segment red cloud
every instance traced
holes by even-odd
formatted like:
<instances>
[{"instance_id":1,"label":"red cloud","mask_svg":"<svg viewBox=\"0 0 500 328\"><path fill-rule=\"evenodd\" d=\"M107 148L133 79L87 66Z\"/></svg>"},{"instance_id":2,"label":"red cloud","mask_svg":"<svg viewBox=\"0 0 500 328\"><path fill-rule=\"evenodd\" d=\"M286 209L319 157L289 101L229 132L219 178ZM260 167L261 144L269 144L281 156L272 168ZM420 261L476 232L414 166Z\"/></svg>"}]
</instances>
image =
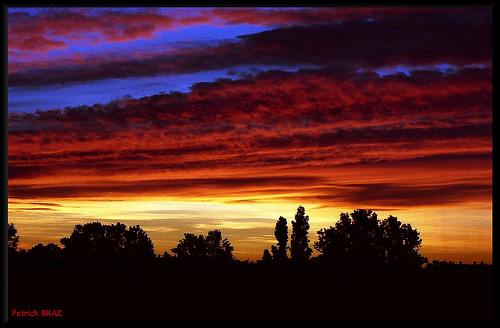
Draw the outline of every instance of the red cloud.
<instances>
[{"instance_id":1,"label":"red cloud","mask_svg":"<svg viewBox=\"0 0 500 328\"><path fill-rule=\"evenodd\" d=\"M439 169L439 163L478 159L480 182L467 184L460 202L475 193L487 194L489 184L484 181L492 145L491 69L465 69L455 74L432 74L421 72L412 76L341 76L329 70L304 70L293 73L270 71L245 80L219 80L213 83L197 83L190 93L174 93L135 99L124 99L107 104L9 116L9 195L22 198L45 193L58 197L131 194L160 195L242 195L265 193L272 196L290 193L292 183L279 183L279 177L292 175L316 185L301 191L311 199L319 200L324 196L339 197L329 186L331 175L349 165L372 165L412 162L433 167L451 183L462 184L453 180L473 173L453 173ZM421 185L414 199L409 199L410 189L392 188L405 199L386 200L389 205L402 204L406 200L417 207L440 193L448 195L448 203L459 188L432 187L429 192ZM353 192L345 195L346 199L358 200L369 186L346 186ZM382 206L383 200L389 193L366 199ZM228 180L237 177L248 180Z\"/></svg>"},{"instance_id":2,"label":"red cloud","mask_svg":"<svg viewBox=\"0 0 500 328\"><path fill-rule=\"evenodd\" d=\"M255 8L173 9L166 12L153 8L137 10L133 12L102 9L95 11L77 8L75 9L47 10L36 15L31 15L27 13L16 12L9 14L9 50L14 51L31 51L46 52L52 48L46 47L35 50L28 44L21 42L26 39L44 39L47 43L54 42L63 42L60 37L75 43L84 42L121 42L152 38L157 31L175 29L184 26L195 26L200 24L221 25L243 24L268 25L286 25L324 22L365 18L378 18L412 12L427 11L431 9L419 8L339 8L267 9Z\"/></svg>"},{"instance_id":3,"label":"red cloud","mask_svg":"<svg viewBox=\"0 0 500 328\"><path fill-rule=\"evenodd\" d=\"M241 65L314 65L322 67L332 67L341 72L355 72L360 68L369 69L399 65L415 66L436 65L444 63L462 66L473 64L490 64L492 58L491 9L446 10L442 8L437 11L410 11L404 15L384 17L374 21L358 20L347 21L341 24L314 24L283 27L255 34L240 36L241 42L225 42L217 46L188 49L163 53L126 55L115 58L106 53L94 54L85 59L77 58L73 62L69 58L67 64L44 68L47 63L21 66L14 61L9 69L9 86L31 86L112 78L120 78L144 76L156 76L162 74L179 74L234 67ZM179 17L175 20L153 13L101 14L102 23L108 22L100 33L98 39L121 41L142 37L151 39L159 28L172 28L187 18ZM239 13L239 11L219 9L226 15ZM208 17L204 11L201 16L194 16L202 22ZM16 36L11 37L8 42L16 43ZM214 9L215 17L223 15ZM324 13L329 10L325 9L313 13ZM91 18L76 16L85 21ZM74 33L80 33L77 26ZM36 29L37 34L44 32ZM267 21L264 14L262 21ZM8 49L12 53L16 49Z\"/></svg>"},{"instance_id":4,"label":"red cloud","mask_svg":"<svg viewBox=\"0 0 500 328\"><path fill-rule=\"evenodd\" d=\"M34 52L43 53L53 49L64 49L68 46L65 42L61 41L49 40L41 36L35 36L22 39L15 39L11 41L9 45L10 49L17 50L22 49L26 49Z\"/></svg>"}]
</instances>

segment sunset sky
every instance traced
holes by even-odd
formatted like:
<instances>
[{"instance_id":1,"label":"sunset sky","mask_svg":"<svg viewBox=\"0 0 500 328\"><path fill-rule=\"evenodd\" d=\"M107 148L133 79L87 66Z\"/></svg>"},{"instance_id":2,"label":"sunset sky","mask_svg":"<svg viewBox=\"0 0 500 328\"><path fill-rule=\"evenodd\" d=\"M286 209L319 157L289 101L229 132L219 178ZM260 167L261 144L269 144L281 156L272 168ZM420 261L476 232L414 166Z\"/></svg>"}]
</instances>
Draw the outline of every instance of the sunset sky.
<instances>
[{"instance_id":1,"label":"sunset sky","mask_svg":"<svg viewBox=\"0 0 500 328\"><path fill-rule=\"evenodd\" d=\"M340 214L359 208L374 209L382 220L392 214L419 231L423 240L421 253L430 259L492 263L492 8L352 8L334 8L8 8L8 221L14 223L20 237L20 247L28 249L39 242L59 244L59 238L71 235L74 225L95 221L141 226L152 239L157 255L174 248L185 232L204 234L218 228L236 249L233 253L239 260L260 259L264 249L276 243L273 233L279 215L288 218L289 230L299 204L310 217L309 239L314 243L318 230L335 224Z\"/></svg>"}]
</instances>

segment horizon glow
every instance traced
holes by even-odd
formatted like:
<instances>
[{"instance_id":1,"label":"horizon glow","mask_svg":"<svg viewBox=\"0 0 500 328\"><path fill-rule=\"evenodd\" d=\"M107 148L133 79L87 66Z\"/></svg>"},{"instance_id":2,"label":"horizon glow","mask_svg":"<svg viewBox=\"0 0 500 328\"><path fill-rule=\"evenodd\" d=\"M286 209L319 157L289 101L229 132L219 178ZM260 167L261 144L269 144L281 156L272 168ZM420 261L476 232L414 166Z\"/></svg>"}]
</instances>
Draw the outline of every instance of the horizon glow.
<instances>
[{"instance_id":1,"label":"horizon glow","mask_svg":"<svg viewBox=\"0 0 500 328\"><path fill-rule=\"evenodd\" d=\"M375 210L381 220L391 215L419 230L423 239L421 254L432 259L492 263L492 9L484 8L251 8L9 8L8 35L8 220L17 227L21 248L29 249L39 242L59 244L59 239L70 235L74 225L95 221L141 226L152 239L157 255L172 249L185 233L205 234L219 228L235 248L234 255L240 260L260 260L263 250L276 243L273 226L281 215L288 219L289 231L298 205L304 206L310 218L309 238L312 246L318 230L334 225L341 213L363 208Z\"/></svg>"}]
</instances>

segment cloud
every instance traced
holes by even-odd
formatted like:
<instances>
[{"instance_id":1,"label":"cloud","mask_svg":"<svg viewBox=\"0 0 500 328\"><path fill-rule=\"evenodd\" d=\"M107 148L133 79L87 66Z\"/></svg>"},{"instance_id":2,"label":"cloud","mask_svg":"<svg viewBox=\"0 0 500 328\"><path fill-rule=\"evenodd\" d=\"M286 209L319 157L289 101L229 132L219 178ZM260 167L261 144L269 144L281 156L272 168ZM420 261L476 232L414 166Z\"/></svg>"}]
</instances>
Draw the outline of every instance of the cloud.
<instances>
[{"instance_id":1,"label":"cloud","mask_svg":"<svg viewBox=\"0 0 500 328\"><path fill-rule=\"evenodd\" d=\"M246 219L228 220L224 219L214 220L208 220L208 222L200 223L196 224L195 227L197 229L203 229L207 230L214 229L218 229L223 231L232 230L243 230L258 229L263 228L272 229L275 223L267 219L255 218L249 218L251 219Z\"/></svg>"},{"instance_id":2,"label":"cloud","mask_svg":"<svg viewBox=\"0 0 500 328\"><path fill-rule=\"evenodd\" d=\"M148 8L129 10L123 9L97 8L71 8L57 9L53 8L21 12L17 11L9 13L9 51L27 51L48 52L51 48L34 49L19 41L29 39L42 39L49 43L60 42L65 45L79 43L124 42L154 38L158 32L175 29L185 26L193 27L202 24L219 26L226 25L246 24L272 26L316 23L320 22L339 21L363 18L379 18L387 16L401 15L406 12L421 12L429 9L389 8L301 8L294 9L268 8L194 8L187 9L171 8L166 9L158 8Z\"/></svg>"},{"instance_id":3,"label":"cloud","mask_svg":"<svg viewBox=\"0 0 500 328\"><path fill-rule=\"evenodd\" d=\"M283 145L303 148L316 147L326 147L345 144L353 145L358 144L376 144L383 143L387 144L410 143L417 141L420 143L431 140L433 141L451 139L462 139L470 137L483 138L488 138L492 133L492 127L491 123L469 125L454 127L399 128L392 129L384 128L365 128L361 129L357 128L351 130L339 129L334 132L326 132L318 134L295 134L282 137L269 137L258 140L255 146L261 148L277 148Z\"/></svg>"},{"instance_id":4,"label":"cloud","mask_svg":"<svg viewBox=\"0 0 500 328\"><path fill-rule=\"evenodd\" d=\"M462 66L470 64L489 64L492 59L491 8L443 9L431 11L414 10L402 15L382 15L374 20L361 19L330 23L321 19L314 24L287 25L258 33L239 36L240 42L228 41L217 45L181 50L176 53L169 51L151 56L128 58L111 58L105 54L100 58L93 58L81 63L81 59L63 66L47 67L31 67L24 70L9 69L9 86L39 86L60 83L84 82L102 79L152 76L191 73L209 70L230 69L240 65L314 65L347 69L353 72L361 68L370 69L388 66L406 65L410 66L435 65L443 63ZM171 20L182 22L186 17L175 19L152 13L119 14L115 12L102 14L102 22L92 24L126 26L120 33L106 30L105 40L135 39L140 35L152 39L156 24L174 25ZM75 15L85 21L91 19L84 15L70 12L65 15L71 17ZM206 22L207 18L204 12L194 19ZM264 22L275 14L279 16L279 12L261 16ZM324 15L322 10L314 11L313 17ZM217 14L228 19L230 12L222 11L225 15ZM13 48L17 39L9 36ZM13 18L13 31L18 29ZM248 15L242 10L240 16ZM129 21L133 21L135 25L129 26ZM30 38L23 36L22 41ZM75 28L74 33L81 33ZM249 11L253 14L259 10ZM289 20L295 22L301 19Z\"/></svg>"},{"instance_id":5,"label":"cloud","mask_svg":"<svg viewBox=\"0 0 500 328\"><path fill-rule=\"evenodd\" d=\"M205 197L226 195L229 190L235 195L249 193L253 191L262 192L269 188L273 189L278 188L285 189L307 182L315 181L316 177L288 177L284 176L272 177L264 177L254 176L239 178L209 178L191 179L187 178L181 179L141 180L120 182L116 181L99 182L97 181L80 183L75 182L70 185L44 185L40 186L28 184L15 184L9 185L9 196L22 199L55 198L59 199L66 198L93 197L97 198L105 196L109 197L124 196L134 196L144 194L160 195L167 191L168 195L180 195L192 197Z\"/></svg>"},{"instance_id":6,"label":"cloud","mask_svg":"<svg viewBox=\"0 0 500 328\"><path fill-rule=\"evenodd\" d=\"M490 62L492 57L492 34L491 17L487 18L487 9L472 10L471 14L485 17L480 22L464 19L466 11L443 11L438 14L434 12L395 16L373 21L359 20L348 21L341 24L317 24L313 25L284 27L240 37L248 48L253 50L263 58L271 53L287 62L305 62L324 66L339 62L360 67L378 67L402 64L413 66L434 64L443 62L452 64L483 63Z\"/></svg>"},{"instance_id":7,"label":"cloud","mask_svg":"<svg viewBox=\"0 0 500 328\"><path fill-rule=\"evenodd\" d=\"M167 233L179 231L179 229L170 227L152 227L148 226L146 230L150 233L152 232L155 233Z\"/></svg>"},{"instance_id":8,"label":"cloud","mask_svg":"<svg viewBox=\"0 0 500 328\"><path fill-rule=\"evenodd\" d=\"M432 206L445 206L456 205L464 203L481 202L490 202L492 198L492 187L489 180L485 179L484 181L464 182L451 183L421 184L417 183L407 184L403 182L399 183L361 183L338 185L331 188L331 194L316 195L316 199L333 207L348 204L361 207L381 207L406 208Z\"/></svg>"},{"instance_id":9,"label":"cloud","mask_svg":"<svg viewBox=\"0 0 500 328\"><path fill-rule=\"evenodd\" d=\"M127 172L231 167L240 168L246 165L274 166L298 164L307 160L313 163L323 161L339 164L350 162L414 159L441 154L491 152L492 112L491 68L461 69L452 74L441 73L379 76L371 75L359 79L357 75L340 76L326 69L292 72L274 71L262 72L251 78L237 81L225 80L194 85L190 93L174 93L134 99L126 98L105 104L31 113L9 115L9 179L26 179L56 168L62 172L78 167L81 174Z\"/></svg>"},{"instance_id":10,"label":"cloud","mask_svg":"<svg viewBox=\"0 0 500 328\"><path fill-rule=\"evenodd\" d=\"M64 42L68 45L82 43L121 42L154 37L154 33L162 29L173 29L186 24L207 22L208 18L199 17L198 19L192 17L184 18L177 18L156 13L154 9L137 10L133 12L104 9L92 12L78 8L71 10L65 9L44 10L31 14L27 12L17 12L9 13L9 50L14 51L33 51L22 43L17 42L21 39L41 37L54 42Z\"/></svg>"},{"instance_id":11,"label":"cloud","mask_svg":"<svg viewBox=\"0 0 500 328\"><path fill-rule=\"evenodd\" d=\"M450 72L422 70L383 76L370 72L352 73L330 68L304 69L295 72L265 71L241 80L220 79L210 83L195 83L189 93L174 92L135 99L128 97L108 103L23 114L13 113L8 117L9 197L41 199L87 197L112 198L145 197L222 198L226 201L283 199L306 200L323 205L355 204L362 203L379 208L423 206L430 203L452 204L488 200L491 182L483 179L491 175L492 131L492 72L490 66L473 68L458 68ZM396 167L409 164L404 174L373 172L374 176L393 176L399 183L376 180L364 181L360 172L390 164ZM470 163L458 173L442 166L448 162ZM475 165L480 168L478 181L456 181L473 175ZM423 165L427 171L423 182L413 172ZM340 175L352 164L362 168ZM436 176L442 176L444 180L434 185L430 181ZM351 178L332 187L332 180Z\"/></svg>"},{"instance_id":12,"label":"cloud","mask_svg":"<svg viewBox=\"0 0 500 328\"><path fill-rule=\"evenodd\" d=\"M15 51L12 49L18 49L27 50L35 52L40 53L48 52L49 50L58 49L64 49L68 46L65 42L61 41L49 40L43 37L39 36L34 36L19 40L15 39L9 44L11 51Z\"/></svg>"},{"instance_id":13,"label":"cloud","mask_svg":"<svg viewBox=\"0 0 500 328\"><path fill-rule=\"evenodd\" d=\"M237 249L258 258L273 241L272 231L278 215L294 216L285 208L302 204L311 211L314 226L326 221L321 208L349 209L362 208L407 212L419 222L419 230L431 246L437 244L433 217L463 209L486 228L491 221L493 152L492 49L492 8L447 8L271 8L111 9L93 8L9 10L9 86L28 94L50 89L56 93L63 89L55 84L80 82L91 95L95 80L135 78L218 70L238 80L225 79L193 84L189 92L164 93L138 98L126 97L103 104L86 105L25 113L8 113L8 180L9 214L30 247L40 241L57 243L61 236L69 235L74 224L99 219L113 224L118 220L141 225L154 240L157 251L173 248L185 232L203 233L220 228ZM214 40L170 42L166 36L190 34L196 26L222 32ZM224 38L223 26L245 31L247 24L263 27L248 29L262 32ZM452 230L465 229L458 220L441 220ZM143 200L174 203L178 205L142 204ZM285 68L266 71L264 67Z\"/></svg>"}]
</instances>

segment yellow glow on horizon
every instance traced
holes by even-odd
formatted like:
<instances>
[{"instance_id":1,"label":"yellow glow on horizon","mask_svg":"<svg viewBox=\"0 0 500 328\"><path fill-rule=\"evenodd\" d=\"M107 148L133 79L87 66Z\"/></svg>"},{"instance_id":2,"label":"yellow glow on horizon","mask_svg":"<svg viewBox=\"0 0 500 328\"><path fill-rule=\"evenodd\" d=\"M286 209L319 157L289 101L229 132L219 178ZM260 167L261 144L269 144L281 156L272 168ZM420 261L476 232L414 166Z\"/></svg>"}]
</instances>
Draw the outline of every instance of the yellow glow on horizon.
<instances>
[{"instance_id":1,"label":"yellow glow on horizon","mask_svg":"<svg viewBox=\"0 0 500 328\"><path fill-rule=\"evenodd\" d=\"M185 233L206 234L209 230L220 229L224 238L229 239L235 249L236 258L255 260L261 258L263 250L276 243L273 233L277 219L281 216L286 217L290 236L292 229L291 223L299 205L304 206L310 218L309 238L312 243L317 240L317 230L335 225L341 212L351 212L355 208L331 208L305 203L300 204L285 201L245 203L227 203L229 199L198 202L176 201L159 199L106 201L84 200L51 200L40 201L9 199L9 222L14 222L20 237L20 248L31 248L39 242L46 243L51 242L59 244L59 239L70 235L75 224L84 224L89 222L98 221L108 224L119 222L129 225L140 225L148 234L152 240L157 254L162 254L175 246ZM428 257L430 261L434 259L470 262L479 261L492 262L492 213L487 204L483 204L483 209L449 208L376 210L380 221L391 215L397 216L401 222L410 224L419 231L423 240L421 254ZM315 250L313 255L319 254Z\"/></svg>"}]
</instances>

